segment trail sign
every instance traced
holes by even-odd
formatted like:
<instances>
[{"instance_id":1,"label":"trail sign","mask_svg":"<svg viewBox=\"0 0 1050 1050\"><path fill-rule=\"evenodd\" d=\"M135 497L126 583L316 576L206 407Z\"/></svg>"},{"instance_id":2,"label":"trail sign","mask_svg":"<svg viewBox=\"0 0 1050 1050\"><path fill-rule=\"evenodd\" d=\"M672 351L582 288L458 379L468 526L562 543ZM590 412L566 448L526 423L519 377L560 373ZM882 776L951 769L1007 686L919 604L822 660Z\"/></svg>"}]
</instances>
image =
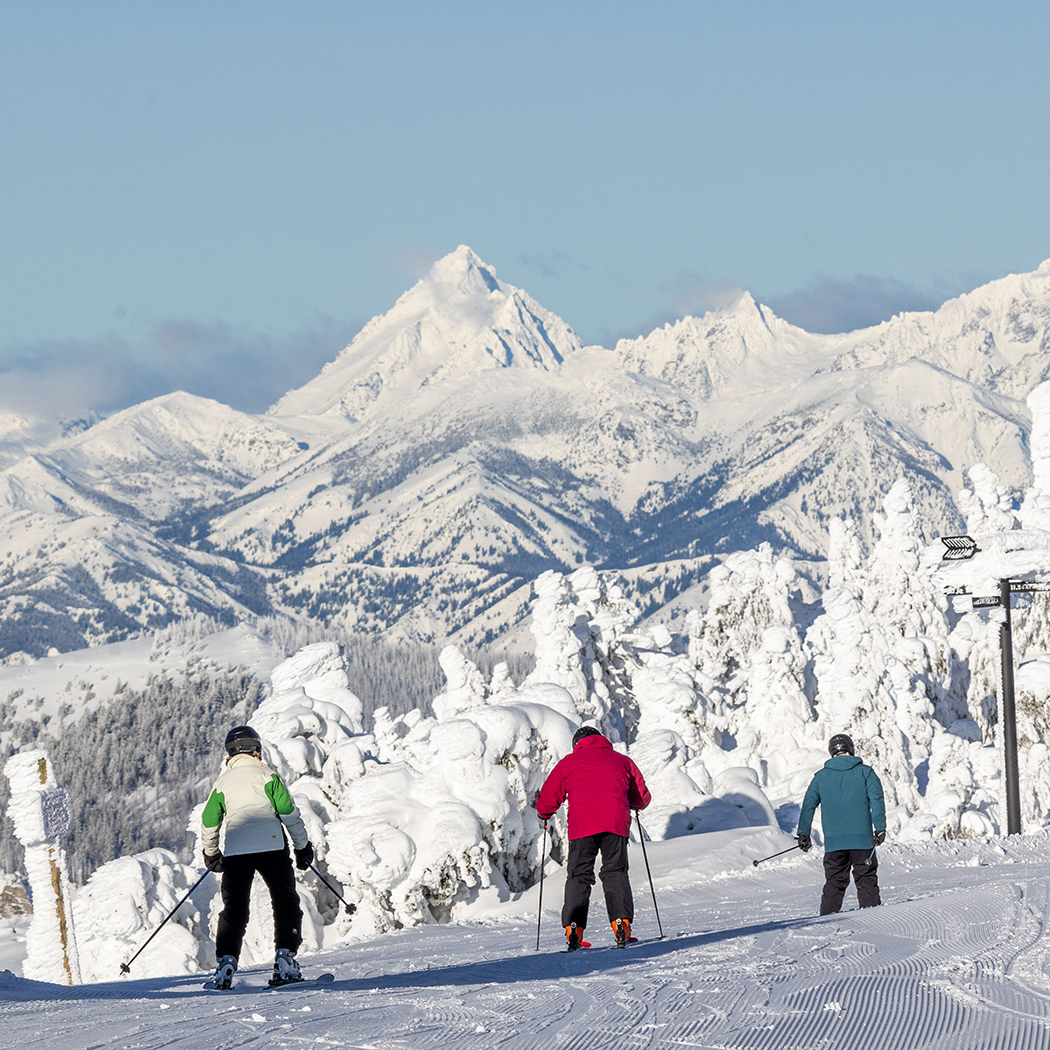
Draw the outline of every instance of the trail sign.
<instances>
[{"instance_id":1,"label":"trail sign","mask_svg":"<svg viewBox=\"0 0 1050 1050\"><path fill-rule=\"evenodd\" d=\"M946 549L942 555L942 560L970 560L979 549L975 540L968 536L954 536L940 537Z\"/></svg>"}]
</instances>

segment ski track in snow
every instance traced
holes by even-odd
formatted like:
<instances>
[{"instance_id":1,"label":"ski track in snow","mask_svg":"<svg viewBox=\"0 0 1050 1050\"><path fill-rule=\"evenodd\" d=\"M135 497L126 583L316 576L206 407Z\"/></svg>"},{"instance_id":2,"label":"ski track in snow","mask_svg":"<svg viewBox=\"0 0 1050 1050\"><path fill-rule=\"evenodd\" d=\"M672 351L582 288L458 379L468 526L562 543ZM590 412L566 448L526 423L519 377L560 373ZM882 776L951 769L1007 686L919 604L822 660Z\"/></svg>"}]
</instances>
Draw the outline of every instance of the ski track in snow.
<instances>
[{"instance_id":1,"label":"ski track in snow","mask_svg":"<svg viewBox=\"0 0 1050 1050\"><path fill-rule=\"evenodd\" d=\"M657 941L645 874L634 873L640 943L623 952L608 949L600 899L590 931L597 948L572 955L561 952L557 910L544 910L543 952L535 952L535 925L526 916L413 929L303 957L307 973L332 970L337 980L322 987L267 991L265 969L243 971L236 994L203 992L201 974L64 988L8 978L0 983L0 1020L8 1045L24 1050L143 1050L258 1047L342 1047L375 1050L486 1048L575 1050L717 1048L786 1050L1050 1050L1050 864L1035 860L1043 847L1029 840L1022 853L972 867L980 845L916 848L900 846L882 850L883 908L813 917L823 876L819 858L813 855L685 886L679 865L669 886L654 865L666 940Z\"/></svg>"}]
</instances>

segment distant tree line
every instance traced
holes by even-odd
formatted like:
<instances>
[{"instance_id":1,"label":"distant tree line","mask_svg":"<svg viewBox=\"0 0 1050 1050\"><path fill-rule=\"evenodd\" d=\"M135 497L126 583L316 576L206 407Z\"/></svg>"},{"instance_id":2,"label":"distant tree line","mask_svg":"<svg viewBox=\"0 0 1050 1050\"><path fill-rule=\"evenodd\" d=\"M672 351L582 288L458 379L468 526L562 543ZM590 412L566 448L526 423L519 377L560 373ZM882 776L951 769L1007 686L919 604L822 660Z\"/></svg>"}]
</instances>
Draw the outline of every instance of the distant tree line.
<instances>
[{"instance_id":1,"label":"distant tree line","mask_svg":"<svg viewBox=\"0 0 1050 1050\"><path fill-rule=\"evenodd\" d=\"M72 832L62 843L69 857L71 877L81 885L102 862L155 847L167 847L189 860L187 829L190 812L205 796L211 781L221 767L223 737L231 724L245 719L261 698L262 684L245 670L231 670L219 675L202 667L183 678L153 677L142 690L127 689L55 734L37 720L0 721L0 729L8 741L2 753L3 760L17 748L45 747L50 753L57 778L70 794ZM21 869L22 849L14 836L8 807L9 783L0 776L0 806L4 815L0 844L0 870L16 871Z\"/></svg>"}]
</instances>

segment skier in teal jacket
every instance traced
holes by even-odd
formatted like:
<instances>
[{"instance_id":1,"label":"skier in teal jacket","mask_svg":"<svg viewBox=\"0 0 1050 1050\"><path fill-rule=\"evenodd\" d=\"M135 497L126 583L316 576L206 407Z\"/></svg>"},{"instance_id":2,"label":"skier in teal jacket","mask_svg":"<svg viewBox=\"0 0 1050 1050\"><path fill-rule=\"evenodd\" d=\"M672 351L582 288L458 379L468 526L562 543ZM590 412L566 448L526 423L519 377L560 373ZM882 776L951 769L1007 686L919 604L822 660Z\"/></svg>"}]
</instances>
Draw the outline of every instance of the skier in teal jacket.
<instances>
[{"instance_id":1,"label":"skier in teal jacket","mask_svg":"<svg viewBox=\"0 0 1050 1050\"><path fill-rule=\"evenodd\" d=\"M861 909L881 904L877 875L878 863L874 848L886 841L886 816L882 785L876 772L856 757L853 740L845 734L836 734L829 742L830 758L812 779L801 808L797 832L798 845L805 852L812 848L810 833L815 810L820 805L825 849L824 865L826 879L820 906L820 915L839 912L849 883L851 866Z\"/></svg>"}]
</instances>

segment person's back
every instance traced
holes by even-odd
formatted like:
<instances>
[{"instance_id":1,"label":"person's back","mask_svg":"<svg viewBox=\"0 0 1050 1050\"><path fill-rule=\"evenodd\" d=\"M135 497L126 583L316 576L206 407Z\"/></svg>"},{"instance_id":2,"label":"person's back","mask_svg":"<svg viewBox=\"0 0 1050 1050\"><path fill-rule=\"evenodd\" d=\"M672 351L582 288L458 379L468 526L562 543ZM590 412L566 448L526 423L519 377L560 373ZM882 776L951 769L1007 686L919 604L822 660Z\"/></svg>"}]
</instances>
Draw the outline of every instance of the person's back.
<instances>
[{"instance_id":1,"label":"person's back","mask_svg":"<svg viewBox=\"0 0 1050 1050\"><path fill-rule=\"evenodd\" d=\"M295 807L283 783L272 768L254 754L244 753L231 756L216 781L202 820L205 828L215 828L215 839L206 841L206 849L211 853L218 844L218 826L225 824L224 855L229 856L283 849L285 844L284 830L278 814L291 814Z\"/></svg>"},{"instance_id":2,"label":"person's back","mask_svg":"<svg viewBox=\"0 0 1050 1050\"><path fill-rule=\"evenodd\" d=\"M797 831L799 847L806 853L811 847L810 829L816 809L820 806L825 845L824 865L826 878L819 914L827 914L839 911L849 882L851 867L860 907L871 907L881 903L877 874L878 865L875 848L885 840L886 814L881 782L873 769L856 756L852 739L844 734L836 734L829 742L830 759L812 778L801 807Z\"/></svg>"},{"instance_id":3,"label":"person's back","mask_svg":"<svg viewBox=\"0 0 1050 1050\"><path fill-rule=\"evenodd\" d=\"M882 802L881 783L875 788L878 779L873 769L856 756L844 754L831 757L815 775L811 787L813 807L820 805L825 850L830 851L872 848L872 826L885 827L885 806L873 813L873 796Z\"/></svg>"},{"instance_id":4,"label":"person's back","mask_svg":"<svg viewBox=\"0 0 1050 1050\"><path fill-rule=\"evenodd\" d=\"M262 760L262 741L251 726L236 726L226 735L225 748L228 756L200 817L204 861L209 870L221 874L221 895L223 906L217 921L215 988L230 988L236 969L249 917L251 887L255 874L259 874L269 890L274 919L275 959L271 985L303 979L295 955L301 942L302 913L284 829L291 836L297 866L304 870L313 863L313 851L302 818L282 778ZM220 833L225 825L225 840L220 851Z\"/></svg>"},{"instance_id":5,"label":"person's back","mask_svg":"<svg viewBox=\"0 0 1050 1050\"><path fill-rule=\"evenodd\" d=\"M603 735L591 734L582 738L571 753L559 762L544 784L537 802L537 808L541 815L551 815L568 798L569 840L607 832L622 836L630 836L631 809L644 809L649 803L650 797L640 773L632 760L616 751Z\"/></svg>"},{"instance_id":6,"label":"person's back","mask_svg":"<svg viewBox=\"0 0 1050 1050\"><path fill-rule=\"evenodd\" d=\"M570 951L587 944L583 939L589 911L590 890L595 881L594 864L600 852L603 862L600 872L608 913L618 947L624 947L633 940L629 924L633 921L633 899L628 874L627 846L632 809L644 809L652 799L639 769L630 758L617 752L606 738L592 727L582 727L573 738L573 751L559 762L544 783L536 803L538 814L546 822L567 798L569 846L562 922Z\"/></svg>"}]
</instances>

